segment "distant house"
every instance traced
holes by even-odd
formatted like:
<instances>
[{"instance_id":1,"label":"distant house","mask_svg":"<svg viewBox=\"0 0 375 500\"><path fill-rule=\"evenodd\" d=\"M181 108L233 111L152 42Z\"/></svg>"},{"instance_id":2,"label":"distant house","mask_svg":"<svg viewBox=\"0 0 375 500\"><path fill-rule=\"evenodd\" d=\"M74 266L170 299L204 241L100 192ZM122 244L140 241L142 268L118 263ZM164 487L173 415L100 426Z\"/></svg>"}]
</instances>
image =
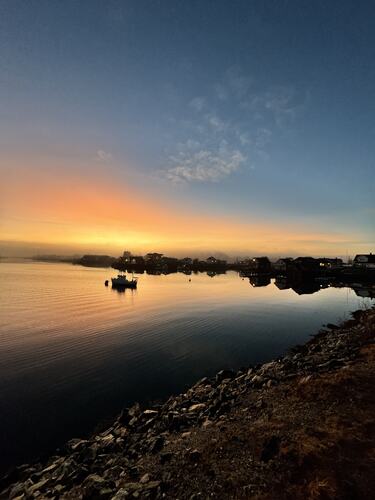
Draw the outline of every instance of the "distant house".
<instances>
[{"instance_id":1,"label":"distant house","mask_svg":"<svg viewBox=\"0 0 375 500\"><path fill-rule=\"evenodd\" d=\"M375 269L375 255L371 253L369 254L359 254L355 256L353 263L354 267L364 269Z\"/></svg>"},{"instance_id":2,"label":"distant house","mask_svg":"<svg viewBox=\"0 0 375 500\"><path fill-rule=\"evenodd\" d=\"M191 266L193 262L193 259L189 258L190 257L186 257L182 259L180 259L179 263L183 266Z\"/></svg>"},{"instance_id":3,"label":"distant house","mask_svg":"<svg viewBox=\"0 0 375 500\"><path fill-rule=\"evenodd\" d=\"M132 255L130 251L124 251L123 254L122 258L124 263L130 263L131 261L131 259Z\"/></svg>"},{"instance_id":4,"label":"distant house","mask_svg":"<svg viewBox=\"0 0 375 500\"><path fill-rule=\"evenodd\" d=\"M252 271L262 273L269 273L271 270L271 264L268 258L269 257L254 257L256 258L252 258L249 262L249 266Z\"/></svg>"},{"instance_id":5,"label":"distant house","mask_svg":"<svg viewBox=\"0 0 375 500\"><path fill-rule=\"evenodd\" d=\"M221 260L216 258L212 256L211 256L206 259L206 263L210 265L220 266L224 266L226 265L226 261L225 260Z\"/></svg>"},{"instance_id":6,"label":"distant house","mask_svg":"<svg viewBox=\"0 0 375 500\"><path fill-rule=\"evenodd\" d=\"M299 257L293 260L293 267L303 272L310 272L317 271L319 268L319 261L311 257Z\"/></svg>"},{"instance_id":7,"label":"distant house","mask_svg":"<svg viewBox=\"0 0 375 500\"><path fill-rule=\"evenodd\" d=\"M238 265L242 267L249 267L250 263L250 260L252 259L247 258L243 258L245 259L242 259L238 261Z\"/></svg>"},{"instance_id":8,"label":"distant house","mask_svg":"<svg viewBox=\"0 0 375 500\"><path fill-rule=\"evenodd\" d=\"M143 256L131 256L130 259L130 264L137 266L144 266L145 262Z\"/></svg>"},{"instance_id":9,"label":"distant house","mask_svg":"<svg viewBox=\"0 0 375 500\"><path fill-rule=\"evenodd\" d=\"M207 258L206 261L209 264L215 264L217 263L217 259L215 257L211 256Z\"/></svg>"},{"instance_id":10,"label":"distant house","mask_svg":"<svg viewBox=\"0 0 375 500\"><path fill-rule=\"evenodd\" d=\"M144 260L148 263L159 263L161 260L163 256L163 254L157 253L149 253L145 256Z\"/></svg>"},{"instance_id":11,"label":"distant house","mask_svg":"<svg viewBox=\"0 0 375 500\"><path fill-rule=\"evenodd\" d=\"M292 264L293 260L293 258L292 258L286 257L288 258L281 258L276 261L273 265L274 270L278 272L285 272L289 270Z\"/></svg>"},{"instance_id":12,"label":"distant house","mask_svg":"<svg viewBox=\"0 0 375 500\"><path fill-rule=\"evenodd\" d=\"M177 267L179 262L179 259L172 257L164 257L166 256L162 257L161 261L164 266L173 267Z\"/></svg>"},{"instance_id":13,"label":"distant house","mask_svg":"<svg viewBox=\"0 0 375 500\"><path fill-rule=\"evenodd\" d=\"M325 269L335 269L339 268L343 266L343 262L342 259L338 258L320 258L318 259L319 267Z\"/></svg>"}]
</instances>

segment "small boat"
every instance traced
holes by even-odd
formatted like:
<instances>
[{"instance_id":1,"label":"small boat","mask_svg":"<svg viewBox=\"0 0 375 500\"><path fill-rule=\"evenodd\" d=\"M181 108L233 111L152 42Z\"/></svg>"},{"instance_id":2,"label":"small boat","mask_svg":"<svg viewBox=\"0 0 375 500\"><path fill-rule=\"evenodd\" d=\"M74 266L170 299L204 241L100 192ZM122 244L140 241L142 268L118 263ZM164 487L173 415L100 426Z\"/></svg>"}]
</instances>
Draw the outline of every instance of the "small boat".
<instances>
[{"instance_id":1,"label":"small boat","mask_svg":"<svg viewBox=\"0 0 375 500\"><path fill-rule=\"evenodd\" d=\"M136 288L137 286L137 279L133 275L131 279L127 278L126 274L117 274L119 275L115 278L111 278L112 286L112 287L117 288Z\"/></svg>"}]
</instances>

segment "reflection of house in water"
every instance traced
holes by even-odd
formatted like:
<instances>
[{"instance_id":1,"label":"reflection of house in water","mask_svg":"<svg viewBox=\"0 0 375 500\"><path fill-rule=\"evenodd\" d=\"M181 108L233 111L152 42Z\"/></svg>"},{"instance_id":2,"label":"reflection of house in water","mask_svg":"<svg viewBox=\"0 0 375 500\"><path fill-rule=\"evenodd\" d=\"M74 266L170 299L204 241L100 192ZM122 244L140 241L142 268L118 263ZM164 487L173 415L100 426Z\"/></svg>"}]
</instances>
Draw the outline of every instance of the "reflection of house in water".
<instances>
[{"instance_id":1,"label":"reflection of house in water","mask_svg":"<svg viewBox=\"0 0 375 500\"><path fill-rule=\"evenodd\" d=\"M147 269L146 272L149 275L161 275L162 273L162 269Z\"/></svg>"},{"instance_id":2,"label":"reflection of house in water","mask_svg":"<svg viewBox=\"0 0 375 500\"><path fill-rule=\"evenodd\" d=\"M252 275L254 276L250 276L249 279L250 284L254 287L261 287L268 286L271 282L270 277L266 275Z\"/></svg>"},{"instance_id":3,"label":"reflection of house in water","mask_svg":"<svg viewBox=\"0 0 375 500\"><path fill-rule=\"evenodd\" d=\"M211 278L217 275L218 274L214 271L207 271L207 276L211 277Z\"/></svg>"},{"instance_id":4,"label":"reflection of house in water","mask_svg":"<svg viewBox=\"0 0 375 500\"><path fill-rule=\"evenodd\" d=\"M315 281L302 281L297 284L294 284L292 287L293 291L299 295L310 294L316 293L318 291L322 288L320 284Z\"/></svg>"},{"instance_id":5,"label":"reflection of house in water","mask_svg":"<svg viewBox=\"0 0 375 500\"><path fill-rule=\"evenodd\" d=\"M276 287L280 290L292 289L293 291L299 295L308 294L312 294L318 291L322 288L322 285L315 281L311 280L294 280L289 277L277 276L274 283Z\"/></svg>"},{"instance_id":6,"label":"reflection of house in water","mask_svg":"<svg viewBox=\"0 0 375 500\"><path fill-rule=\"evenodd\" d=\"M277 276L275 280L275 286L280 290L290 289L291 287L291 283L289 279L283 276Z\"/></svg>"},{"instance_id":7,"label":"reflection of house in water","mask_svg":"<svg viewBox=\"0 0 375 500\"><path fill-rule=\"evenodd\" d=\"M215 277L213 276L219 275L226 274L226 271L224 270L209 270L211 271L207 271L207 275L210 277Z\"/></svg>"},{"instance_id":8,"label":"reflection of house in water","mask_svg":"<svg viewBox=\"0 0 375 500\"><path fill-rule=\"evenodd\" d=\"M357 284L359 285L351 285L352 289L353 289L357 296L365 298L375 298L375 286L368 286Z\"/></svg>"}]
</instances>

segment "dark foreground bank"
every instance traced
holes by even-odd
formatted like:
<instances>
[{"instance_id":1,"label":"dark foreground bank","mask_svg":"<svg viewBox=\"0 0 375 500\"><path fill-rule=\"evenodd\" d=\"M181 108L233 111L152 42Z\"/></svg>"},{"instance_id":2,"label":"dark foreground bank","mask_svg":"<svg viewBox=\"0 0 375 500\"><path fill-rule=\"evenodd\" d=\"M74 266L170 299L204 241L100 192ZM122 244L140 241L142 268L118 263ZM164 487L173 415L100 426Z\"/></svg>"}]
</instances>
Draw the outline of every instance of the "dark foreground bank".
<instances>
[{"instance_id":1,"label":"dark foreground bank","mask_svg":"<svg viewBox=\"0 0 375 500\"><path fill-rule=\"evenodd\" d=\"M237 372L221 371L213 379L203 379L185 393L169 399L166 403L146 409L136 405L122 413L111 427L87 440L72 439L64 449L44 463L19 467L0 482L0 498L24 500L32 498L101 499L144 498L184 498L331 499L371 498L375 487L374 467L375 393L374 389L375 335L375 309L354 313L353 319L340 326L322 331L304 346L299 346L286 356L272 362Z\"/></svg>"}]
</instances>

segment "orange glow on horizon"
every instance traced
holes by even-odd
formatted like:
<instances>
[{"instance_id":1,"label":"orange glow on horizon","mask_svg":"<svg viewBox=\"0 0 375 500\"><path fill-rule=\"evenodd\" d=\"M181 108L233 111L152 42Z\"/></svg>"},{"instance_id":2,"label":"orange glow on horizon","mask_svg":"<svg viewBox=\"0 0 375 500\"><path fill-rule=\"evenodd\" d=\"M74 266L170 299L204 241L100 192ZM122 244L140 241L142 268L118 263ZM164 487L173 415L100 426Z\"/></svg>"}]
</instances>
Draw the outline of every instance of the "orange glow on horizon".
<instances>
[{"instance_id":1,"label":"orange glow on horizon","mask_svg":"<svg viewBox=\"0 0 375 500\"><path fill-rule=\"evenodd\" d=\"M32 179L28 177L26 169L19 169L15 174L7 176L6 190L1 193L1 240L23 243L34 243L74 248L78 251L96 252L102 249L113 252L129 249L135 252L159 251L166 252L189 252L222 251L236 255L248 252L283 253L294 252L331 254L347 243L344 235L310 232L295 226L289 227L253 221L245 222L223 217L200 214L191 210L183 210L135 191L129 187L120 187L103 176L84 179L71 173L55 176L52 171L34 172Z\"/></svg>"}]
</instances>

